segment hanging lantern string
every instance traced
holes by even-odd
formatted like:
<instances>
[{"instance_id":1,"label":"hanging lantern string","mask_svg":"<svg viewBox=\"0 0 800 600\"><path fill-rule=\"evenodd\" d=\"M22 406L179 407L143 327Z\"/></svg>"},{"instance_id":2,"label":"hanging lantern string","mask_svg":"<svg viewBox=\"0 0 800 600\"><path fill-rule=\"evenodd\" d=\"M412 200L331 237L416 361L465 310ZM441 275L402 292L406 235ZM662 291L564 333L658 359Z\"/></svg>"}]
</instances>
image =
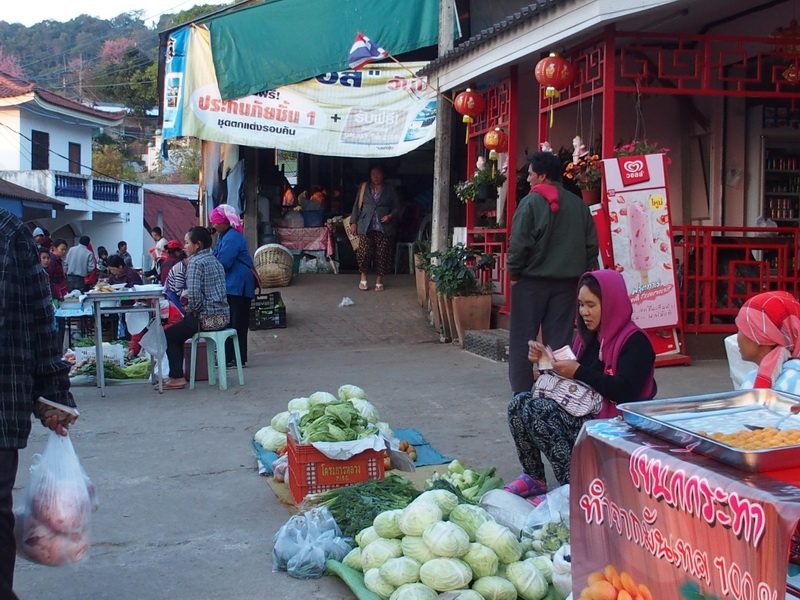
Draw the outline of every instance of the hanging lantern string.
<instances>
[{"instance_id":1,"label":"hanging lantern string","mask_svg":"<svg viewBox=\"0 0 800 600\"><path fill-rule=\"evenodd\" d=\"M636 77L636 90L635 113L635 118L634 141L642 140L643 142L646 137L646 130L644 122L644 118L642 108L641 101L640 78Z\"/></svg>"}]
</instances>

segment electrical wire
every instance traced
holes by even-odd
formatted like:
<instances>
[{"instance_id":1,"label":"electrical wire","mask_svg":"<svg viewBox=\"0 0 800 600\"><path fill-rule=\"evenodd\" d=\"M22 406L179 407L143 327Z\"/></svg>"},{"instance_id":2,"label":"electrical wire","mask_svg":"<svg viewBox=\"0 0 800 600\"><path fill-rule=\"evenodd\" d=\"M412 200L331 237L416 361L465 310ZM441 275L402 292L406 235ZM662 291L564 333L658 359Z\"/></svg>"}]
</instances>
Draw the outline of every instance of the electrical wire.
<instances>
[{"instance_id":1,"label":"electrical wire","mask_svg":"<svg viewBox=\"0 0 800 600\"><path fill-rule=\"evenodd\" d=\"M102 172L89 165L78 163L81 167L99 175L120 183L125 184L142 185L135 182L123 180L117 178ZM33 140L33 139L15 130L4 123L0 123L0 125L12 133L17 135L21 138L31 142L31 148L38 143ZM47 149L49 153L59 157L70 162L70 158L53 150L48 145ZM107 205L91 199L83 199L88 203L93 203L96 208L105 207ZM20 144L20 148L22 148L22 144Z\"/></svg>"}]
</instances>

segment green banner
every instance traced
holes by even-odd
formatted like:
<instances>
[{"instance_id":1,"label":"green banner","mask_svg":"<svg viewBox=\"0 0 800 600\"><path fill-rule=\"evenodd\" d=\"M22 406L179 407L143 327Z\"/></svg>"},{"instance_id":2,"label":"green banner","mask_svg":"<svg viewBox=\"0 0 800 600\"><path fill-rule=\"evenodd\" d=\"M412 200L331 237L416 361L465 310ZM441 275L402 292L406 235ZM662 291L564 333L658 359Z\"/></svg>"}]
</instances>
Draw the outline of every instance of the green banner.
<instances>
[{"instance_id":1,"label":"green banner","mask_svg":"<svg viewBox=\"0 0 800 600\"><path fill-rule=\"evenodd\" d=\"M211 32L214 65L222 98L228 100L308 79L324 73L345 70L349 53L359 31L394 56L417 49L438 44L439 0L348 0L344 3L340 0L273 0L230 11L203 22Z\"/></svg>"}]
</instances>

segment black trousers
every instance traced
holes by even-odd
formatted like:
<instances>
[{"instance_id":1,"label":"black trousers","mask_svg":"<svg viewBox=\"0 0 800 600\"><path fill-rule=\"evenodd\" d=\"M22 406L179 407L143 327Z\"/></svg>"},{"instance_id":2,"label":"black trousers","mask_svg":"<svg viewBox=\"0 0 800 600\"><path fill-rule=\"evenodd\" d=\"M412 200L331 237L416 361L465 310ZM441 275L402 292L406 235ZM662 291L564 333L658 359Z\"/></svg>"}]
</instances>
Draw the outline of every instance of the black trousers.
<instances>
[{"instance_id":1,"label":"black trousers","mask_svg":"<svg viewBox=\"0 0 800 600\"><path fill-rule=\"evenodd\" d=\"M12 593L16 553L12 492L18 468L18 450L0 450L0 597L4 600L16 600L17 596Z\"/></svg>"},{"instance_id":2,"label":"black trousers","mask_svg":"<svg viewBox=\"0 0 800 600\"><path fill-rule=\"evenodd\" d=\"M244 296L228 295L227 298L229 304L230 316L230 323L229 327L236 329L238 337L241 359L243 364L247 362L248 355L247 348L248 348L247 339L249 320L249 316L252 299ZM235 358L232 338L227 339L225 348L226 356L226 360L231 360Z\"/></svg>"},{"instance_id":3,"label":"black trousers","mask_svg":"<svg viewBox=\"0 0 800 600\"><path fill-rule=\"evenodd\" d=\"M172 325L165 329L165 336L167 340L167 356L169 364L169 379L179 379L184 377L184 347L186 340L190 338L199 331L199 323L197 317L191 314L187 314L181 321Z\"/></svg>"},{"instance_id":4,"label":"black trousers","mask_svg":"<svg viewBox=\"0 0 800 600\"><path fill-rule=\"evenodd\" d=\"M536 339L541 325L543 342L555 350L572 343L576 315L578 278L571 279L527 278L522 277L511 289L511 310L509 330L509 379L513 393L531 391L534 382L531 363L527 360L528 348L527 341Z\"/></svg>"}]
</instances>

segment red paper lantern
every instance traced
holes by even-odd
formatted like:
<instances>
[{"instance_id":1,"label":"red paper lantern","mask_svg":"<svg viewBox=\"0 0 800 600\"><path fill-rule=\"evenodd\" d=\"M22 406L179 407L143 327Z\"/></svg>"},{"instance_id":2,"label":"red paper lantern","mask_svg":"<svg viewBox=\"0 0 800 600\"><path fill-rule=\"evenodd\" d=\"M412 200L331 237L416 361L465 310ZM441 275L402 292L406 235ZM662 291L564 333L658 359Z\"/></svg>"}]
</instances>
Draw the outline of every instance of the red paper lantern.
<instances>
[{"instance_id":1,"label":"red paper lantern","mask_svg":"<svg viewBox=\"0 0 800 600\"><path fill-rule=\"evenodd\" d=\"M484 146L491 151L489 155L490 160L497 160L497 153L504 153L508 151L508 136L501 128L495 128L495 129L486 133L484 137Z\"/></svg>"},{"instance_id":2,"label":"red paper lantern","mask_svg":"<svg viewBox=\"0 0 800 600\"><path fill-rule=\"evenodd\" d=\"M465 123L470 123L474 122L474 118L482 113L485 109L485 102L482 95L472 91L468 88L467 90L457 95L454 102L454 106L457 112L463 115L462 121Z\"/></svg>"},{"instance_id":3,"label":"red paper lantern","mask_svg":"<svg viewBox=\"0 0 800 600\"><path fill-rule=\"evenodd\" d=\"M541 60L536 65L534 74L536 79L541 85L545 87L545 96L552 98L557 98L559 94L558 90L562 89L570 85L574 77L574 71L571 64L567 61L554 53L551 53L548 57Z\"/></svg>"}]
</instances>

